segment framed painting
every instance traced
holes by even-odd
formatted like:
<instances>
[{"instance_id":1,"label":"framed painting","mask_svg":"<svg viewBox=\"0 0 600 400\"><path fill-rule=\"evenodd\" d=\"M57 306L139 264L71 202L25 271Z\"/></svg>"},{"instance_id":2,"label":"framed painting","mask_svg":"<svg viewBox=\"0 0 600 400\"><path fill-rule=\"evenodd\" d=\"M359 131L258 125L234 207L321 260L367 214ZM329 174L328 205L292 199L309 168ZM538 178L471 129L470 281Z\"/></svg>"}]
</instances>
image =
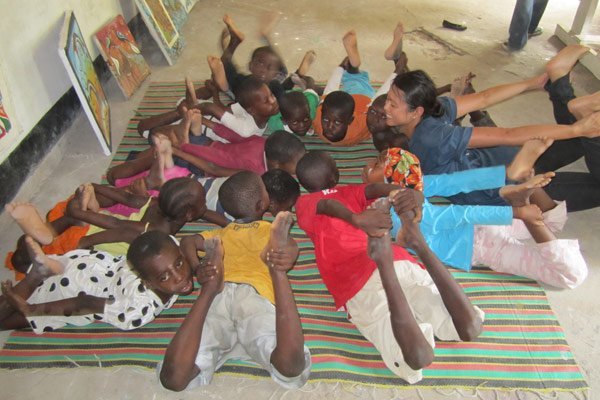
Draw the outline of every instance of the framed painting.
<instances>
[{"instance_id":1,"label":"framed painting","mask_svg":"<svg viewBox=\"0 0 600 400\"><path fill-rule=\"evenodd\" d=\"M0 92L0 139L4 137L10 130L12 126L10 122L9 118L4 108L2 100L2 95Z\"/></svg>"},{"instance_id":2,"label":"framed painting","mask_svg":"<svg viewBox=\"0 0 600 400\"><path fill-rule=\"evenodd\" d=\"M139 88L142 83L150 74L150 69L144 58L140 52L139 48L128 27L122 15L119 15L100 29L94 36L95 43L122 91L124 95L128 98Z\"/></svg>"},{"instance_id":3,"label":"framed painting","mask_svg":"<svg viewBox=\"0 0 600 400\"><path fill-rule=\"evenodd\" d=\"M169 65L173 65L181 52L183 47L183 42L177 29L173 21L162 0L134 0L137 6L143 19L151 34L168 61Z\"/></svg>"},{"instance_id":4,"label":"framed painting","mask_svg":"<svg viewBox=\"0 0 600 400\"><path fill-rule=\"evenodd\" d=\"M111 154L111 137L109 104L96 72L79 26L73 12L66 11L59 44L59 55L64 64L70 79L81 102L84 110L96 134L106 156Z\"/></svg>"}]
</instances>

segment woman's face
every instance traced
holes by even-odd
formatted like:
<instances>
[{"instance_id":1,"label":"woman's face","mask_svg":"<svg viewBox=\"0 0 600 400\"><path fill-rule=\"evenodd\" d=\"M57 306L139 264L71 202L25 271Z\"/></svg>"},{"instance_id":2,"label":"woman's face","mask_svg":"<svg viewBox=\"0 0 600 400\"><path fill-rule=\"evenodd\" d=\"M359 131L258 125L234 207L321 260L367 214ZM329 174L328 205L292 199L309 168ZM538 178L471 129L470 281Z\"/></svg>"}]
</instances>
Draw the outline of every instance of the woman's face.
<instances>
[{"instance_id":1,"label":"woman's face","mask_svg":"<svg viewBox=\"0 0 600 400\"><path fill-rule=\"evenodd\" d=\"M386 122L388 126L400 126L405 125L415 120L416 116L416 110L410 111L410 108L406 102L404 92L393 84L388 93L384 108L386 115Z\"/></svg>"}]
</instances>

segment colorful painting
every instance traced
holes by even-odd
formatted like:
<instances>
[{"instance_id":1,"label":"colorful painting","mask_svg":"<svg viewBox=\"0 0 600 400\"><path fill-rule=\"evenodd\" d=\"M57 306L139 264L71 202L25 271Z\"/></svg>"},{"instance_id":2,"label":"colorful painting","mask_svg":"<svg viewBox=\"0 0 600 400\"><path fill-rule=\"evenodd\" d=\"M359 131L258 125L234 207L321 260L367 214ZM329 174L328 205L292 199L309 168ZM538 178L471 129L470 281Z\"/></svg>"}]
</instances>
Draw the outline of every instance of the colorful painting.
<instances>
[{"instance_id":1,"label":"colorful painting","mask_svg":"<svg viewBox=\"0 0 600 400\"><path fill-rule=\"evenodd\" d=\"M145 23L154 39L157 43L165 56L169 64L173 65L183 48L184 43L177 29L162 0L136 0L136 4Z\"/></svg>"},{"instance_id":2,"label":"colorful painting","mask_svg":"<svg viewBox=\"0 0 600 400\"><path fill-rule=\"evenodd\" d=\"M186 8L184 3L180 0L162 0L163 3L175 26L178 31L181 31L188 17L188 12Z\"/></svg>"},{"instance_id":3,"label":"colorful painting","mask_svg":"<svg viewBox=\"0 0 600 400\"><path fill-rule=\"evenodd\" d=\"M12 125L11 124L7 114L5 110L4 109L2 101L2 95L0 92L0 139L4 137L10 130Z\"/></svg>"},{"instance_id":4,"label":"colorful painting","mask_svg":"<svg viewBox=\"0 0 600 400\"><path fill-rule=\"evenodd\" d=\"M92 60L73 12L67 10L65 17L59 45L59 54L87 115L106 155L111 155L110 109L107 99L94 68Z\"/></svg>"},{"instance_id":5,"label":"colorful painting","mask_svg":"<svg viewBox=\"0 0 600 400\"><path fill-rule=\"evenodd\" d=\"M118 16L99 30L94 36L94 40L103 58L108 65L111 72L116 79L125 96L128 98L135 92L150 73L149 67L141 53L138 46L122 16Z\"/></svg>"}]
</instances>

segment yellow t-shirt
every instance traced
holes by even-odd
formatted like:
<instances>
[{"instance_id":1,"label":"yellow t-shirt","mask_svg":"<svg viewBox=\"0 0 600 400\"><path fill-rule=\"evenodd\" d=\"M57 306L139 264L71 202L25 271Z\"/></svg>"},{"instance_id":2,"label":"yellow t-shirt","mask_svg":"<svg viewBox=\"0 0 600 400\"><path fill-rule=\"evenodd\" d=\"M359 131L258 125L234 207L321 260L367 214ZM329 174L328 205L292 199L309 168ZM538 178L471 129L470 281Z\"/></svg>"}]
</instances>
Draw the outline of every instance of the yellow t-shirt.
<instances>
[{"instance_id":1,"label":"yellow t-shirt","mask_svg":"<svg viewBox=\"0 0 600 400\"><path fill-rule=\"evenodd\" d=\"M275 302L274 291L269 269L260 258L261 253L270 239L271 223L263 220L244 224L233 222L223 228L211 231L202 232L201 236L205 239L218 236L221 238L224 251L224 281L249 284L256 289L258 293L273 303Z\"/></svg>"}]
</instances>

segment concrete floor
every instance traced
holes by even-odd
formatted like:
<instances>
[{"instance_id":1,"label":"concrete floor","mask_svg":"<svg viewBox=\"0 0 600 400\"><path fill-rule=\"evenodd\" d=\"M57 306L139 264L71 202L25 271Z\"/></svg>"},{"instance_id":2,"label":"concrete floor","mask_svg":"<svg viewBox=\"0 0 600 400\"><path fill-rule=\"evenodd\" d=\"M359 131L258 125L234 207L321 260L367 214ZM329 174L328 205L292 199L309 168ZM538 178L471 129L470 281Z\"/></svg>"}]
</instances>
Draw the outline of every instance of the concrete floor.
<instances>
[{"instance_id":1,"label":"concrete floor","mask_svg":"<svg viewBox=\"0 0 600 400\"><path fill-rule=\"evenodd\" d=\"M531 76L542 71L544 63L562 47L551 35L557 22L569 27L579 3L575 0L550 2L541 24L545 34L530 41L524 51L507 55L499 45L506 38L513 2L462 0L447 2L428 0L381 1L350 0L335 2L258 0L253 2L226 0L215 2L200 0L193 10L183 33L188 45L176 65L169 67L154 43L143 43L143 52L152 68L152 75L135 96L126 102L113 79L105 87L110 101L114 144L119 142L131 117L150 81L178 80L187 75L196 80L209 78L205 55L219 53L217 44L224 13L229 13L247 34L247 40L242 44L236 57L239 64L244 66L252 49L259 45L256 35L258 16L268 10L281 10L284 16L275 31L275 38L290 70L295 69L305 51L313 49L319 54L310 75L324 80L345 54L340 40L347 28L357 29L364 70L370 71L372 80L383 80L392 69L391 63L384 60L382 54L389 44L396 22L401 19L407 31L404 48L408 55L410 68L425 68L440 85L449 82L455 77L472 70L477 76L473 84L479 89ZM286 392L267 380L258 381L218 376L209 387L182 394L173 394L159 388L152 371L133 368L104 369L96 368L0 371L1 398L20 398L188 398L202 396L227 399L241 395L251 398L382 398L463 398L467 396L490 398L540 397L532 393L499 392L457 392L453 391L383 390L360 386L325 384L308 385L300 391ZM572 213L561 238L578 238L590 270L589 279L574 291L547 290L548 296L593 393L600 393L600 347L595 339L600 331L600 319L594 299L600 283L600 249L597 238L600 209ZM33 202L45 213L56 201L66 198L81 182L98 181L111 160L103 156L85 115L81 113L74 124L23 186L16 199ZM489 110L500 127L537 123L553 123L551 106L543 92L524 95ZM0 257L11 249L20 233L19 228L3 213L0 217ZM588 72L578 65L573 76L576 93L582 95L600 90L600 83ZM469 30L460 32L443 29L441 23L443 19L466 24ZM2 268L0 279L11 279L11 274ZM581 162L567 168L578 171L585 168ZM572 398L569 394L559 393L557 397ZM424 34L420 27L433 35Z\"/></svg>"}]
</instances>

